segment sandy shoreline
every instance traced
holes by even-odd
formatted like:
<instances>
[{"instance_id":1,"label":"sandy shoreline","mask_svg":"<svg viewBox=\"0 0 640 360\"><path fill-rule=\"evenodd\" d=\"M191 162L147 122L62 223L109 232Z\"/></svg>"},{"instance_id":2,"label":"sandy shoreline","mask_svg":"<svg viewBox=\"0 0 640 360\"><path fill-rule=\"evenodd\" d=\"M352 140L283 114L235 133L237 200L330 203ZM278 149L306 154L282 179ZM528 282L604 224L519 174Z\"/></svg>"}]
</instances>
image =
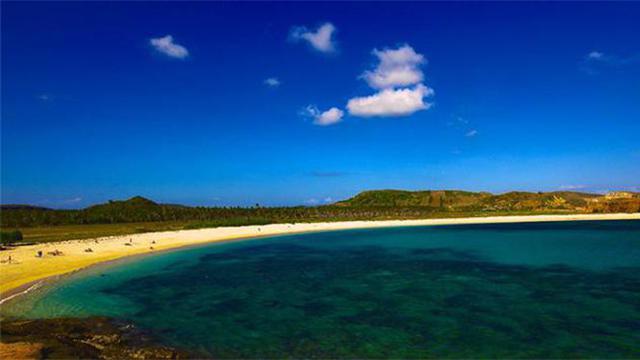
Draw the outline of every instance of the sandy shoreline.
<instances>
[{"instance_id":1,"label":"sandy shoreline","mask_svg":"<svg viewBox=\"0 0 640 360\"><path fill-rule=\"evenodd\" d=\"M640 220L640 213L632 214L595 214L512 216L409 220L360 221L315 223L279 224L213 228L147 233L91 239L65 241L18 247L7 251L0 252L0 298L6 299L24 291L31 285L42 280L77 271L93 265L136 255L147 254L194 245L258 237L320 231L407 226L418 226L464 224L530 222L592 220ZM56 250L61 251L63 255L55 256L47 254ZM45 255L41 258L36 257L37 250ZM6 261L10 255L12 259L11 264ZM89 247L93 252L85 252Z\"/></svg>"}]
</instances>

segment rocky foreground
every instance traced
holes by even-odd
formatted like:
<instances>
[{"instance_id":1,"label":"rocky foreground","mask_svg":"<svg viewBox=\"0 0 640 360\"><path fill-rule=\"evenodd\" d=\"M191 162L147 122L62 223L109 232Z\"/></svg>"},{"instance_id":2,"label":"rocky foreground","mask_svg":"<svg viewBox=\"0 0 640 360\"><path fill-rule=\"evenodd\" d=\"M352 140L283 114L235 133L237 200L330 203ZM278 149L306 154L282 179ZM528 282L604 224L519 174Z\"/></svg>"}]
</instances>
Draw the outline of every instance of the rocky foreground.
<instances>
[{"instance_id":1,"label":"rocky foreground","mask_svg":"<svg viewBox=\"0 0 640 360\"><path fill-rule=\"evenodd\" d=\"M186 352L181 351L154 343L150 336L132 325L120 322L104 317L93 317L85 319L64 318L60 319L16 320L4 320L0 322L1 339L0 346L0 359L175 359L183 359L188 357Z\"/></svg>"}]
</instances>

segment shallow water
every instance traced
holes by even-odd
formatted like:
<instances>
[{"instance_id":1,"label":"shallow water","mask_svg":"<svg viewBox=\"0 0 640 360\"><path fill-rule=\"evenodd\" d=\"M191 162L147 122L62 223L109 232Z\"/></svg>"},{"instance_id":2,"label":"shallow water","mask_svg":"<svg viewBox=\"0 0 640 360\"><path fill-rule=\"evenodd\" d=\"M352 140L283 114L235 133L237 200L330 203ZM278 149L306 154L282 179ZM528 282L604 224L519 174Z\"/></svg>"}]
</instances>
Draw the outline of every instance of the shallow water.
<instances>
[{"instance_id":1,"label":"shallow water","mask_svg":"<svg viewBox=\"0 0 640 360\"><path fill-rule=\"evenodd\" d=\"M640 221L591 221L585 222L466 225L355 230L285 236L203 246L102 266L67 277L53 287L46 287L2 309L5 315L36 318L43 317L104 315L127 319L151 331L167 344L189 348L208 356L234 358L262 357L384 358L449 357L559 357L640 358Z\"/></svg>"}]
</instances>

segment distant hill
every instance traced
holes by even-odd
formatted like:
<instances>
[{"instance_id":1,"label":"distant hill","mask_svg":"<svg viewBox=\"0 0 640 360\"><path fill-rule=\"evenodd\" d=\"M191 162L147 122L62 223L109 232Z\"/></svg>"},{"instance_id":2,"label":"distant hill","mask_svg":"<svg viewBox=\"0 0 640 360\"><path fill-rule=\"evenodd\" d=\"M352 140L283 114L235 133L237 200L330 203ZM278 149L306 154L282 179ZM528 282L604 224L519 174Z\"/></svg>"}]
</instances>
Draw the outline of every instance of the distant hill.
<instances>
[{"instance_id":1,"label":"distant hill","mask_svg":"<svg viewBox=\"0 0 640 360\"><path fill-rule=\"evenodd\" d=\"M392 190L376 190L374 191L367 191L360 193L353 198L336 203L337 206L350 206L361 207L365 206L374 207L425 207L449 210L472 205L478 203L484 199L490 198L493 194L482 192L472 192L451 190L433 191L414 191Z\"/></svg>"},{"instance_id":2,"label":"distant hill","mask_svg":"<svg viewBox=\"0 0 640 360\"><path fill-rule=\"evenodd\" d=\"M94 221L110 223L119 222L135 222L166 221L167 216L172 220L176 219L175 213L185 209L190 209L186 206L161 204L140 196L136 196L123 201L111 200L107 203L91 206L81 211L89 218Z\"/></svg>"},{"instance_id":3,"label":"distant hill","mask_svg":"<svg viewBox=\"0 0 640 360\"><path fill-rule=\"evenodd\" d=\"M612 212L640 212L640 193L636 192L616 191L614 192L610 192L603 196L598 197L591 200L588 207L591 212L599 212L603 213Z\"/></svg>"},{"instance_id":4,"label":"distant hill","mask_svg":"<svg viewBox=\"0 0 640 360\"><path fill-rule=\"evenodd\" d=\"M42 226L158 222L170 222L190 227L223 226L293 222L362 220L379 219L410 219L459 216L478 216L522 214L640 212L640 193L626 192L613 192L605 195L563 191L542 193L522 192L510 192L496 195L486 192L474 192L451 190L406 191L400 190L376 190L363 192L349 199L334 204L312 207L252 207L248 208L232 207L192 207L168 204L160 204L140 196L120 201L111 201L78 210L56 210L26 205L2 205L0 220L3 228L16 228Z\"/></svg>"},{"instance_id":5,"label":"distant hill","mask_svg":"<svg viewBox=\"0 0 640 360\"><path fill-rule=\"evenodd\" d=\"M640 193L624 192L616 192L605 195L566 191L550 192L511 192L495 195L485 192L473 192L450 190L426 191L377 190L363 192L349 199L336 203L335 206L348 207L422 207L445 211L535 211L558 210L589 212L610 212L614 211L633 212L640 211Z\"/></svg>"},{"instance_id":6,"label":"distant hill","mask_svg":"<svg viewBox=\"0 0 640 360\"><path fill-rule=\"evenodd\" d=\"M91 211L119 211L131 209L141 209L158 208L160 205L149 199L140 196L136 196L126 200L121 201L115 200L111 200L106 203L102 204L94 205L87 208L84 210Z\"/></svg>"},{"instance_id":7,"label":"distant hill","mask_svg":"<svg viewBox=\"0 0 640 360\"><path fill-rule=\"evenodd\" d=\"M558 192L537 193L525 192L510 192L498 195L494 195L484 200L481 205L483 210L540 210L549 209L586 210L591 200L602 196L595 194L576 192L560 191Z\"/></svg>"}]
</instances>

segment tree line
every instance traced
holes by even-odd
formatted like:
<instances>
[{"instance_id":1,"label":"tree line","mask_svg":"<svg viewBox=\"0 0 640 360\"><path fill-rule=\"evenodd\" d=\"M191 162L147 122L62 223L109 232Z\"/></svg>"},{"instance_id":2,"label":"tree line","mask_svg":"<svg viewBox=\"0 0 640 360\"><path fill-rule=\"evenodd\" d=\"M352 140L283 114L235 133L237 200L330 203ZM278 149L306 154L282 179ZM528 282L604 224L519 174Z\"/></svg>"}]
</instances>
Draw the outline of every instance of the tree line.
<instances>
[{"instance_id":1,"label":"tree line","mask_svg":"<svg viewBox=\"0 0 640 360\"><path fill-rule=\"evenodd\" d=\"M276 223L288 223L318 221L359 220L394 218L420 218L429 217L434 214L434 210L422 207L407 207L399 208L377 207L362 207L356 208L333 206L307 207L271 207L267 208L259 207L246 208L232 207L187 207L158 205L146 207L137 207L91 208L79 210L55 210L15 209L2 211L1 222L3 228L16 228L42 226L127 223L142 222L188 222L194 227L201 225L224 226Z\"/></svg>"}]
</instances>

